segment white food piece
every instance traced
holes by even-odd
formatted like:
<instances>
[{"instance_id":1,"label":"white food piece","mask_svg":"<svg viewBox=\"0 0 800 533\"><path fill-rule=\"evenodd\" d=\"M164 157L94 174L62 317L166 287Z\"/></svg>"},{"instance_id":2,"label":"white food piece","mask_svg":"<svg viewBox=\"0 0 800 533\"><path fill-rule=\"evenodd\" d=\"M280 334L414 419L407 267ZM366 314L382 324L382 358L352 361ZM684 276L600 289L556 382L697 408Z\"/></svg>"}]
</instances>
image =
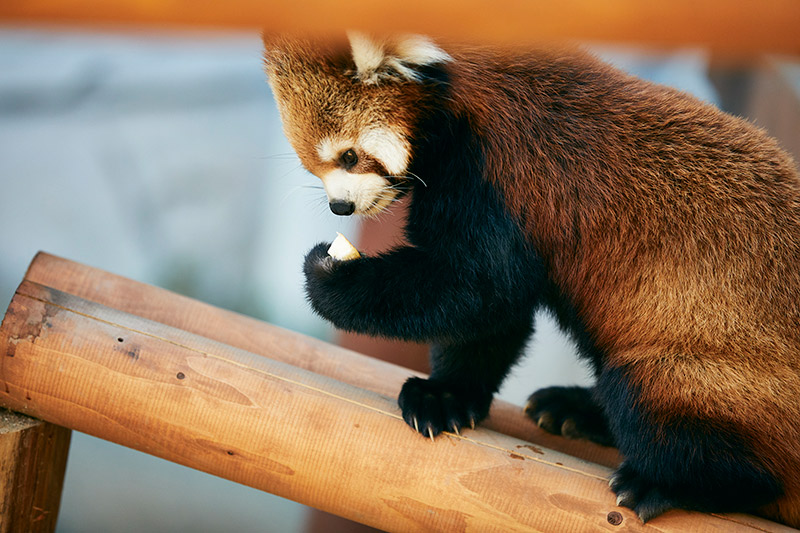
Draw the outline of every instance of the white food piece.
<instances>
[{"instance_id":1,"label":"white food piece","mask_svg":"<svg viewBox=\"0 0 800 533\"><path fill-rule=\"evenodd\" d=\"M362 257L361 256L357 249L340 233L337 232L337 236L331 245L328 250L328 255L340 261L346 261Z\"/></svg>"}]
</instances>

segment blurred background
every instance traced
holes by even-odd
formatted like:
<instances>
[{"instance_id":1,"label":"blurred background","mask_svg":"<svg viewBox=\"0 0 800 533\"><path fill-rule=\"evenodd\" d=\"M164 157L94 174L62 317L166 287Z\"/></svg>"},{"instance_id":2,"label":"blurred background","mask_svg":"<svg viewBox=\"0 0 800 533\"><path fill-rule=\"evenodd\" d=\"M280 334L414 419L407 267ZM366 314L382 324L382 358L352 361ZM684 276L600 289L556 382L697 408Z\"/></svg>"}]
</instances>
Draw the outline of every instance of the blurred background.
<instances>
[{"instance_id":1,"label":"blurred background","mask_svg":"<svg viewBox=\"0 0 800 533\"><path fill-rule=\"evenodd\" d=\"M335 332L312 314L304 298L300 268L305 251L320 240L330 241L337 231L356 238L358 220L331 215L316 179L303 170L284 137L262 68L258 34L112 32L0 27L0 223L0 301L4 310L35 253L40 249L327 340L336 340ZM59 532L226 531L300 532L308 530L311 514L304 506L74 432L58 525ZM752 67L718 61L702 51L680 50L659 54L624 49L596 48L596 52L630 72L679 88L760 122L796 154L800 137L800 66L795 62L775 60ZM572 346L543 315L525 361L517 367L499 396L521 405L534 389L548 384L588 384L587 371L575 360Z\"/></svg>"}]
</instances>

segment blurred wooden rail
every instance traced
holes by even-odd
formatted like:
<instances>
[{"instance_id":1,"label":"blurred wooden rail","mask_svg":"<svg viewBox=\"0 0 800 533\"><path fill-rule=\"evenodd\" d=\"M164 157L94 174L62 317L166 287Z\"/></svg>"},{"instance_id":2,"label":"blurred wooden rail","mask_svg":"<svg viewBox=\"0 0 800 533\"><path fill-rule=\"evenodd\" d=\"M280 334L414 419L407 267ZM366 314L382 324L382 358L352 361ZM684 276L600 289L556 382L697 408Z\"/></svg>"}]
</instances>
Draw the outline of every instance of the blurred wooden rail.
<instances>
[{"instance_id":1,"label":"blurred wooden rail","mask_svg":"<svg viewBox=\"0 0 800 533\"><path fill-rule=\"evenodd\" d=\"M0 329L0 405L74 429L390 531L466 530L483 531L645 531L629 510L617 508L605 480L611 470L483 427L459 437L446 434L433 443L410 430L400 418L395 399L134 314L79 297L73 292L105 294L107 302L130 302L131 310L174 316L200 330L220 320L232 328L219 328L234 343L249 343L256 334L263 353L293 358L304 365L332 371L344 363L344 371L361 370L355 354L266 325L261 333L251 319L227 320L228 313L161 290L134 283L57 258L39 254L12 300ZM790 531L776 524L743 515L719 516L674 511L647 525L647 531Z\"/></svg>"},{"instance_id":2,"label":"blurred wooden rail","mask_svg":"<svg viewBox=\"0 0 800 533\"><path fill-rule=\"evenodd\" d=\"M188 0L153 1L149 0L4 0L0 5L0 23L49 23L79 25L106 25L167 26L285 31L297 30L327 32L351 28L377 32L388 31L418 32L437 36L493 42L524 43L541 40L572 40L625 43L660 47L703 46L727 53L748 55L766 52L800 54L800 3L796 0L680 0L660 1L626 0L524 0L493 3L475 0L446 1L406 0L399 2L377 2L373 0L349 0L342 2L323 0L230 0L223 2Z\"/></svg>"}]
</instances>

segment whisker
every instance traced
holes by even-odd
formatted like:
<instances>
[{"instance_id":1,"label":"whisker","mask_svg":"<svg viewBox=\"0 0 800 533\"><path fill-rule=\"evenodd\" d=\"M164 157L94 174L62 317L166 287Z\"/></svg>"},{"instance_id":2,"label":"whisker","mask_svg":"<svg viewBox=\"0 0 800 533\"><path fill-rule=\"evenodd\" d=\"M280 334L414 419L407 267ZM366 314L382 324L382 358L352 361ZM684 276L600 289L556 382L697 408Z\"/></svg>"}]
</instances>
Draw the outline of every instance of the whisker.
<instances>
[{"instance_id":1,"label":"whisker","mask_svg":"<svg viewBox=\"0 0 800 533\"><path fill-rule=\"evenodd\" d=\"M279 202L279 206L283 207L287 200L294 194L302 190L306 191L318 189L323 189L319 186L309 185L300 184L290 188L284 195ZM316 193L313 198L320 198Z\"/></svg>"},{"instance_id":2,"label":"whisker","mask_svg":"<svg viewBox=\"0 0 800 533\"><path fill-rule=\"evenodd\" d=\"M408 174L420 181L423 185L423 186L427 188L428 187L426 182L420 177L417 175L413 173L409 172Z\"/></svg>"},{"instance_id":3,"label":"whisker","mask_svg":"<svg viewBox=\"0 0 800 533\"><path fill-rule=\"evenodd\" d=\"M428 187L425 181L420 177L414 173L408 172L407 175L391 175L383 176L384 178L407 179L415 179L420 181L426 188Z\"/></svg>"},{"instance_id":4,"label":"whisker","mask_svg":"<svg viewBox=\"0 0 800 533\"><path fill-rule=\"evenodd\" d=\"M318 215L319 216L323 216L327 213L329 209L328 205L327 198L323 197L317 197L314 202L314 207Z\"/></svg>"},{"instance_id":5,"label":"whisker","mask_svg":"<svg viewBox=\"0 0 800 533\"><path fill-rule=\"evenodd\" d=\"M281 159L286 160L297 159L298 157L296 153L292 152L285 153L280 153L262 156L257 159L266 160Z\"/></svg>"},{"instance_id":6,"label":"whisker","mask_svg":"<svg viewBox=\"0 0 800 533\"><path fill-rule=\"evenodd\" d=\"M287 170L279 176L273 178L275 179L282 180L283 180L287 178L290 175L294 173L299 170L303 169L302 164L297 163L297 165Z\"/></svg>"},{"instance_id":7,"label":"whisker","mask_svg":"<svg viewBox=\"0 0 800 533\"><path fill-rule=\"evenodd\" d=\"M295 187L290 188L282 197L279 202L279 207L283 207L283 206L290 196L301 189L303 187L299 186L295 186Z\"/></svg>"}]
</instances>

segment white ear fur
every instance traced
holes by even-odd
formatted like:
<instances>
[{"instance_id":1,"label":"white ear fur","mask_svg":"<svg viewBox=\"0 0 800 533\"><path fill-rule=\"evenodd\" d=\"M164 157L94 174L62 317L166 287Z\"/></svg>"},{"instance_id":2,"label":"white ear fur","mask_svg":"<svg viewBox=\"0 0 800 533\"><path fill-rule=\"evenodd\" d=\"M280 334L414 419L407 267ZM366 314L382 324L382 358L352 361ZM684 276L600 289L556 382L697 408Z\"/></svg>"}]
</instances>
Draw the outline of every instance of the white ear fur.
<instances>
[{"instance_id":1,"label":"white ear fur","mask_svg":"<svg viewBox=\"0 0 800 533\"><path fill-rule=\"evenodd\" d=\"M399 76L410 81L418 81L420 76L414 68L423 66L446 62L452 60L451 56L439 47L427 37L419 35L407 35L385 40L374 39L363 33L350 31L348 35L357 72L357 78L366 83L377 83L380 79Z\"/></svg>"},{"instance_id":2,"label":"white ear fur","mask_svg":"<svg viewBox=\"0 0 800 533\"><path fill-rule=\"evenodd\" d=\"M368 75L372 75L381 67L384 62L386 57L384 43L380 41L374 40L365 34L351 31L347 35L350 43L352 54L356 67L358 76L363 79Z\"/></svg>"}]
</instances>

